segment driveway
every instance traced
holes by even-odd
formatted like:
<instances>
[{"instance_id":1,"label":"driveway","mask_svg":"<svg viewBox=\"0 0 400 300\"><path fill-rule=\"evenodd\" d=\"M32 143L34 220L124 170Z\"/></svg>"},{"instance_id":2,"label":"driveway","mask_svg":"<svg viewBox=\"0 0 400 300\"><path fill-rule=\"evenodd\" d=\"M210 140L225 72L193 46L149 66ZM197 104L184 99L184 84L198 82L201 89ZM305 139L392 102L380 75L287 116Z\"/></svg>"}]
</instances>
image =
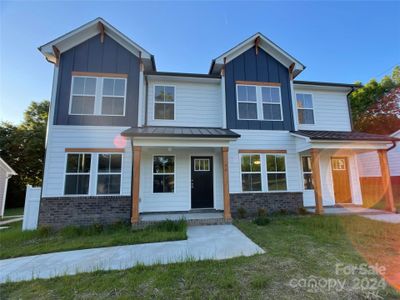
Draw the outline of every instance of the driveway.
<instances>
[{"instance_id":1,"label":"driveway","mask_svg":"<svg viewBox=\"0 0 400 300\"><path fill-rule=\"evenodd\" d=\"M264 253L264 250L254 243L233 225L213 225L211 226L194 226L188 228L188 239L183 241L164 242L90 249L52 253L11 259L0 260L0 282L30 280L36 278L48 278L65 275L71 275L83 272L89 272L99 270L120 270L130 268L140 264L148 265L181 262L189 260L204 260L211 259L216 260L227 259L239 256L248 256Z\"/></svg>"}]
</instances>

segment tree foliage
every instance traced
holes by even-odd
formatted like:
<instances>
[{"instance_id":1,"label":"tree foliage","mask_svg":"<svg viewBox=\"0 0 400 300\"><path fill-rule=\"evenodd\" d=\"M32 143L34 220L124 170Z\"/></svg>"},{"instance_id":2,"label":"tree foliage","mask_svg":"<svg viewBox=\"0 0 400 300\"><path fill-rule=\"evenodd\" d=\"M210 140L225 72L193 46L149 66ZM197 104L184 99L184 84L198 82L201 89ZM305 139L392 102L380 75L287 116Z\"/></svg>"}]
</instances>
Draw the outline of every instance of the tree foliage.
<instances>
[{"instance_id":1,"label":"tree foliage","mask_svg":"<svg viewBox=\"0 0 400 300\"><path fill-rule=\"evenodd\" d=\"M9 181L7 197L7 205L14 206L21 206L24 200L26 185L40 186L42 181L43 173L45 146L45 142L47 122L49 106L49 101L45 100L41 102L32 102L24 113L24 119L22 123L17 126L7 122L0 123L0 155L19 175L13 176Z\"/></svg>"},{"instance_id":2,"label":"tree foliage","mask_svg":"<svg viewBox=\"0 0 400 300\"><path fill-rule=\"evenodd\" d=\"M364 132L384 134L389 134L399 129L400 127L400 66L396 66L393 71L391 76L385 76L379 83L374 79L370 80L365 86L353 92L350 96L350 100L354 125L355 130Z\"/></svg>"}]
</instances>

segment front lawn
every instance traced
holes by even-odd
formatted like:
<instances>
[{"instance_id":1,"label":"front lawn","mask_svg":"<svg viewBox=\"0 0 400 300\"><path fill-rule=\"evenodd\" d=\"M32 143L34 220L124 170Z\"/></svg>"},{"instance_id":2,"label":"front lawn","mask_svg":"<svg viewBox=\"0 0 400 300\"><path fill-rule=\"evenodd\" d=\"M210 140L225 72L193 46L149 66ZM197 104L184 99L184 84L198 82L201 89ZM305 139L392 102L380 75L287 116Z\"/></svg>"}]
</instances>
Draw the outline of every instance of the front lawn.
<instances>
[{"instance_id":1,"label":"front lawn","mask_svg":"<svg viewBox=\"0 0 400 300\"><path fill-rule=\"evenodd\" d=\"M53 231L48 228L43 228L32 231L21 231L21 222L9 224L11 228L0 230L0 259L39 254L61 251L112 246L154 242L186 239L186 221L180 221L174 222L170 221L166 221L155 225L153 225L142 230L132 230L130 224L117 224L105 227L99 226L92 226L84 228L74 227L68 227L58 231Z\"/></svg>"},{"instance_id":2,"label":"front lawn","mask_svg":"<svg viewBox=\"0 0 400 300\"><path fill-rule=\"evenodd\" d=\"M360 299L375 296L387 299L398 299L400 295L394 289L382 286L386 282L379 282L380 278L374 274L362 274L362 264L367 262L371 265L385 266L386 270L381 269L387 279L394 284L396 275L400 272L399 250L400 246L400 225L387 224L355 216L279 216L271 218L271 222L261 227L249 221L235 221L236 225L255 242L266 250L266 254L219 261L207 261L179 263L167 265L142 266L120 271L100 271L56 278L48 280L36 280L25 282L4 284L0 286L2 298L34 299L74 298L78 299L141 298L158 298L171 299L176 298L257 299ZM350 266L360 267L353 275ZM314 282L318 282L316 288L305 284ZM323 285L329 280L331 284L336 283L335 287Z\"/></svg>"}]
</instances>

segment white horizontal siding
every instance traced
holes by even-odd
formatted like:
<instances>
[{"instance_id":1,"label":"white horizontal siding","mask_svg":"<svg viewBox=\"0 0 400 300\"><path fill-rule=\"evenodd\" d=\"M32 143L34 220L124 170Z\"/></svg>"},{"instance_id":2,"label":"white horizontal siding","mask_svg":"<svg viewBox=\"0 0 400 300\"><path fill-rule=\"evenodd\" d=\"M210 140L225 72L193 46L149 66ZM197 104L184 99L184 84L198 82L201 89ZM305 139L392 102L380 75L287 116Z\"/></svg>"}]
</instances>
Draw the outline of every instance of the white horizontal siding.
<instances>
[{"instance_id":1,"label":"white horizontal siding","mask_svg":"<svg viewBox=\"0 0 400 300\"><path fill-rule=\"evenodd\" d=\"M220 82L212 83L180 82L172 80L170 81L149 81L148 92L147 120L148 125L161 126L175 126L198 127L222 127L222 103ZM175 86L175 120L154 120L154 85L166 85Z\"/></svg>"},{"instance_id":2,"label":"white horizontal siding","mask_svg":"<svg viewBox=\"0 0 400 300\"><path fill-rule=\"evenodd\" d=\"M377 177L381 176L380 164L378 155L376 151L371 152L363 153L357 156L357 159L361 177ZM388 152L388 158L390 173L391 176L400 176L400 145Z\"/></svg>"},{"instance_id":3,"label":"white horizontal siding","mask_svg":"<svg viewBox=\"0 0 400 300\"><path fill-rule=\"evenodd\" d=\"M191 209L191 156L213 156L214 176L214 209L223 210L223 201L222 166L220 149L194 148L190 149L186 148L174 148L173 150L164 148L151 148L143 147L140 171L140 199L139 208L140 212L182 211L187 211ZM175 155L175 179L174 193L153 193L153 180L152 176L153 164L153 155Z\"/></svg>"},{"instance_id":4,"label":"white horizontal siding","mask_svg":"<svg viewBox=\"0 0 400 300\"><path fill-rule=\"evenodd\" d=\"M347 94L343 92L324 91L295 87L295 93L307 93L312 94L314 111L314 116L315 124L311 125L307 124L298 124L298 129L303 130L320 130L343 131L351 131L351 124L347 100Z\"/></svg>"},{"instance_id":5,"label":"white horizontal siding","mask_svg":"<svg viewBox=\"0 0 400 300\"><path fill-rule=\"evenodd\" d=\"M115 148L114 142L121 132L128 128L126 127L81 126L51 126L48 137L42 195L45 197L52 197L63 196L64 190L64 182L66 163L66 155L65 148ZM124 153L123 154L121 188L121 195L130 195L131 189L132 156L130 143L127 139ZM91 194L95 194L95 178L91 178ZM97 168L92 159L91 169Z\"/></svg>"},{"instance_id":6,"label":"white horizontal siding","mask_svg":"<svg viewBox=\"0 0 400 300\"><path fill-rule=\"evenodd\" d=\"M230 143L229 152L229 183L230 193L242 193L241 187L240 160L239 150L287 150L286 159L286 166L287 190L293 192L302 192L302 186L300 170L300 163L298 154L296 150L295 138L286 131L270 131L248 130L233 130L242 136L236 141ZM267 192L267 186L265 172L262 172L263 180L263 190Z\"/></svg>"}]
</instances>

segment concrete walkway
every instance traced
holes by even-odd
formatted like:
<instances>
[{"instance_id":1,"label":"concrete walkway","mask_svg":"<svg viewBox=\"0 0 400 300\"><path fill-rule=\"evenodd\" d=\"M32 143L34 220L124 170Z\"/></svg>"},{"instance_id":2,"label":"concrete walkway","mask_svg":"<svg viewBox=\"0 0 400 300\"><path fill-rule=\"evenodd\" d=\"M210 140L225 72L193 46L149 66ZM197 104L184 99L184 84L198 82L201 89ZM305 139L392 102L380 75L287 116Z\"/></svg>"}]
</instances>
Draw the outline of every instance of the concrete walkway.
<instances>
[{"instance_id":1,"label":"concrete walkway","mask_svg":"<svg viewBox=\"0 0 400 300\"><path fill-rule=\"evenodd\" d=\"M393 213L381 210L366 208L359 206L351 205L340 207L324 207L324 215L358 215L369 219L374 220L390 223L400 224L400 214ZM308 211L314 213L314 208L309 208Z\"/></svg>"},{"instance_id":2,"label":"concrete walkway","mask_svg":"<svg viewBox=\"0 0 400 300\"><path fill-rule=\"evenodd\" d=\"M188 239L183 241L164 242L90 249L53 253L12 259L0 260L0 282L30 280L34 278L49 278L62 275L70 275L82 272L89 272L97 270L118 270L130 268L138 264L150 265L159 263L165 264L190 260L202 260L211 259L218 260L264 253L263 249L258 246L233 225L213 225L211 226L194 226L188 228Z\"/></svg>"},{"instance_id":3,"label":"concrete walkway","mask_svg":"<svg viewBox=\"0 0 400 300\"><path fill-rule=\"evenodd\" d=\"M23 217L16 217L18 218L9 219L0 221L0 226L6 225L12 223L17 222L23 220Z\"/></svg>"}]
</instances>

